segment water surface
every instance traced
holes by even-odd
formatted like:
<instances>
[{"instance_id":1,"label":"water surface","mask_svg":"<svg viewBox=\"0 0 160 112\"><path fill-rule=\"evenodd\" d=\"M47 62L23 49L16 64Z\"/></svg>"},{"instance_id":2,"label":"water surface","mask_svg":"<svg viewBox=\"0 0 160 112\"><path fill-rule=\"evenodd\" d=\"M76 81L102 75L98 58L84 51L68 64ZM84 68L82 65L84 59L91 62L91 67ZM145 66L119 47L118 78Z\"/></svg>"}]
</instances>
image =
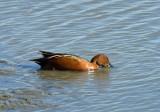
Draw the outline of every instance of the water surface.
<instances>
[{"instance_id":1,"label":"water surface","mask_svg":"<svg viewBox=\"0 0 160 112\"><path fill-rule=\"evenodd\" d=\"M159 92L160 78L159 73L160 63L159 59L160 37L159 39L160 31L160 1L156 0L152 1L146 0L137 1L133 0L104 0L100 1L96 0L83 0L79 1L71 0L44 0L18 0L1 0L0 3L0 56L0 111L36 111L44 112L48 111L61 112L80 112L84 111L91 112L141 112L154 112L160 110L159 104L160 102L159 98L160 94ZM40 50L44 50L53 52L74 54L82 57L90 61L93 56L99 53L102 53L108 56L114 68L110 69L101 69L94 71L77 72L65 71L51 71L39 70L40 66L28 60L42 56L37 52Z\"/></svg>"}]
</instances>

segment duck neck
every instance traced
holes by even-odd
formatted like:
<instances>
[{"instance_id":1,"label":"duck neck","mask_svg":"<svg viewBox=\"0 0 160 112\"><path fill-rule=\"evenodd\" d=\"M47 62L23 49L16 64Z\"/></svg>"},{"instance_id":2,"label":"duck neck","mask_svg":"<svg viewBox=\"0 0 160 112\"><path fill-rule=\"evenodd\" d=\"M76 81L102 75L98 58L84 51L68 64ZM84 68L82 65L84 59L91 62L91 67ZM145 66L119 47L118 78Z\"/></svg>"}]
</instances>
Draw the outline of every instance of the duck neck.
<instances>
[{"instance_id":1,"label":"duck neck","mask_svg":"<svg viewBox=\"0 0 160 112\"><path fill-rule=\"evenodd\" d=\"M91 69L98 69L99 67L100 66L95 63L97 62L91 62L89 65Z\"/></svg>"},{"instance_id":2,"label":"duck neck","mask_svg":"<svg viewBox=\"0 0 160 112\"><path fill-rule=\"evenodd\" d=\"M91 63L96 66L100 66L97 64L97 59L96 58L92 58Z\"/></svg>"},{"instance_id":3,"label":"duck neck","mask_svg":"<svg viewBox=\"0 0 160 112\"><path fill-rule=\"evenodd\" d=\"M95 61L91 61L92 64L96 64L97 66L96 59Z\"/></svg>"}]
</instances>

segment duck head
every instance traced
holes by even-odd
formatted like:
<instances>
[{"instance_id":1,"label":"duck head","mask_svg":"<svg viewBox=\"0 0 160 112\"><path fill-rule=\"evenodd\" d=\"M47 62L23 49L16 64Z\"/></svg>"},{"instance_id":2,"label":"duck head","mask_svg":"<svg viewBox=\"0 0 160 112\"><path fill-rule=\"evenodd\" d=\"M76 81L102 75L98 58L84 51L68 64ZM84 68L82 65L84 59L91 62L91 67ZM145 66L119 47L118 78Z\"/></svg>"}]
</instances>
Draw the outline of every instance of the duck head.
<instances>
[{"instance_id":1,"label":"duck head","mask_svg":"<svg viewBox=\"0 0 160 112\"><path fill-rule=\"evenodd\" d=\"M94 63L98 65L98 66L107 67L113 67L110 63L108 57L103 54L99 54L95 56L94 56L91 61L91 63Z\"/></svg>"}]
</instances>

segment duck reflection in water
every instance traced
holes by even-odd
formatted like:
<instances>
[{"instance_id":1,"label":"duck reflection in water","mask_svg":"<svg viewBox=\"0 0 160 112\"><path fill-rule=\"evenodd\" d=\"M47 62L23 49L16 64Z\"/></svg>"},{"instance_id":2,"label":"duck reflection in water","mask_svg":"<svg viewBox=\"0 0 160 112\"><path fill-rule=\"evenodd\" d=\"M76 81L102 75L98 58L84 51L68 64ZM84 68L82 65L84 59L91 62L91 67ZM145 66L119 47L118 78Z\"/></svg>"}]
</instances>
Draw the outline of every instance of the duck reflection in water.
<instances>
[{"instance_id":1,"label":"duck reflection in water","mask_svg":"<svg viewBox=\"0 0 160 112\"><path fill-rule=\"evenodd\" d=\"M85 85L89 81L93 81L98 84L99 83L108 83L109 79L109 73L110 69L105 69L103 68L99 70L94 70L94 72L88 71L84 71L78 72L80 71L56 71L46 70L48 71L44 70L38 70L37 73L41 79L49 81L51 81L52 84L53 82L54 81L65 84L72 84Z\"/></svg>"}]
</instances>

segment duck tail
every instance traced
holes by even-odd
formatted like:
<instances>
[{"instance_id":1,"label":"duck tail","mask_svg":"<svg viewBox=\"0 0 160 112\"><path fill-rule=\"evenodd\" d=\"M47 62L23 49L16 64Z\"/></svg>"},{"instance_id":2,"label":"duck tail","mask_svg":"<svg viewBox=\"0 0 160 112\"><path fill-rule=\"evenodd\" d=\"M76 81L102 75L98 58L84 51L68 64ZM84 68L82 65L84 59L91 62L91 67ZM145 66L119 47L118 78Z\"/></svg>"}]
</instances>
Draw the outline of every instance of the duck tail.
<instances>
[{"instance_id":1,"label":"duck tail","mask_svg":"<svg viewBox=\"0 0 160 112\"><path fill-rule=\"evenodd\" d=\"M40 51L40 54L42 54L44 58L47 58L56 54L57 53L53 53L44 51Z\"/></svg>"},{"instance_id":2,"label":"duck tail","mask_svg":"<svg viewBox=\"0 0 160 112\"><path fill-rule=\"evenodd\" d=\"M41 66L41 68L44 68L45 66L46 61L47 63L47 59L45 58L40 58L36 59L33 59L29 61L33 61Z\"/></svg>"}]
</instances>

